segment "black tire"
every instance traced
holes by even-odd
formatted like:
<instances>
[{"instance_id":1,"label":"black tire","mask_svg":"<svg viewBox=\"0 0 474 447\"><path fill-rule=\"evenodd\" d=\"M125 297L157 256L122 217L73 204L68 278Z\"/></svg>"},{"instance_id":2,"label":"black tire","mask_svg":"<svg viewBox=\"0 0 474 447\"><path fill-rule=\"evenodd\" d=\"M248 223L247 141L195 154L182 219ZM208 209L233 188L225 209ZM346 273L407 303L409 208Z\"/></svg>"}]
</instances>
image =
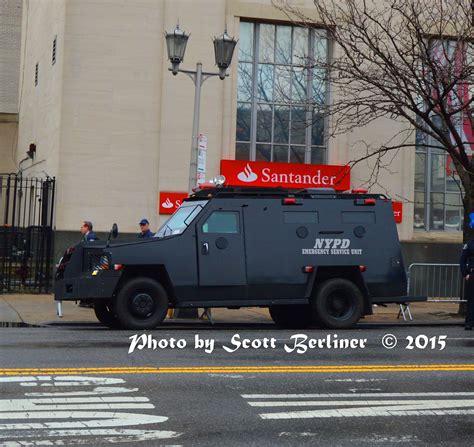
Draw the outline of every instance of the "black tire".
<instances>
[{"instance_id":1,"label":"black tire","mask_svg":"<svg viewBox=\"0 0 474 447\"><path fill-rule=\"evenodd\" d=\"M273 320L279 327L292 329L307 328L311 323L311 314L309 306L299 305L295 305L291 306L270 306L269 311L270 315Z\"/></svg>"},{"instance_id":2,"label":"black tire","mask_svg":"<svg viewBox=\"0 0 474 447\"><path fill-rule=\"evenodd\" d=\"M352 281L341 278L334 278L325 281L318 286L316 292L312 305L313 322L329 329L344 329L353 327L362 316L364 307L364 299L360 290Z\"/></svg>"},{"instance_id":3,"label":"black tire","mask_svg":"<svg viewBox=\"0 0 474 447\"><path fill-rule=\"evenodd\" d=\"M107 302L95 302L94 305L94 311L97 318L102 324L110 328L115 329L120 329L121 325L119 321L110 307Z\"/></svg>"},{"instance_id":4,"label":"black tire","mask_svg":"<svg viewBox=\"0 0 474 447\"><path fill-rule=\"evenodd\" d=\"M150 278L142 277L130 280L122 287L117 296L115 303L115 313L123 328L144 330L145 329L152 329L159 325L165 318L168 308L168 299L167 294L163 287L157 282Z\"/></svg>"}]
</instances>

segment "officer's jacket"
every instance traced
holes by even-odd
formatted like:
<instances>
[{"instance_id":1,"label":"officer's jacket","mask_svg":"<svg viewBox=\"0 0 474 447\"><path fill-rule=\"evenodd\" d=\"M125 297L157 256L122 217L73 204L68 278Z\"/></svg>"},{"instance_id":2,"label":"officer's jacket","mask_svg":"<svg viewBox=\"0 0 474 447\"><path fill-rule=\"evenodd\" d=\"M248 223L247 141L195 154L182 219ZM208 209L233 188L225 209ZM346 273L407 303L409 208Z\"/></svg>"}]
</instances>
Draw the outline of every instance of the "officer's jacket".
<instances>
[{"instance_id":1,"label":"officer's jacket","mask_svg":"<svg viewBox=\"0 0 474 447\"><path fill-rule=\"evenodd\" d=\"M149 238L154 237L154 233L149 230L148 228L147 232L143 233L139 233L138 238Z\"/></svg>"},{"instance_id":2,"label":"officer's jacket","mask_svg":"<svg viewBox=\"0 0 474 447\"><path fill-rule=\"evenodd\" d=\"M463 249L460 260L460 268L463 276L465 276L473 271L474 271L474 240L470 240L467 244L464 244Z\"/></svg>"}]
</instances>

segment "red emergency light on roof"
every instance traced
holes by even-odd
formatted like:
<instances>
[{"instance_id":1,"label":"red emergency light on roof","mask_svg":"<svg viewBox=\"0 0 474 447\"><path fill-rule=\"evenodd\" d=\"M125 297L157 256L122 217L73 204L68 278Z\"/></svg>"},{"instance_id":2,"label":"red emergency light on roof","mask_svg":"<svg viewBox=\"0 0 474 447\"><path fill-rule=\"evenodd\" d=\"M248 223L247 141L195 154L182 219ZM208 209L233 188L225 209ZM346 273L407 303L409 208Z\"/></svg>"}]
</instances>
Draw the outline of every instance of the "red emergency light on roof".
<instances>
[{"instance_id":1,"label":"red emergency light on roof","mask_svg":"<svg viewBox=\"0 0 474 447\"><path fill-rule=\"evenodd\" d=\"M287 197L283 199L283 203L284 205L297 204L297 199L294 197Z\"/></svg>"},{"instance_id":2,"label":"red emergency light on roof","mask_svg":"<svg viewBox=\"0 0 474 447\"><path fill-rule=\"evenodd\" d=\"M364 194L368 193L368 190L363 188L355 188L354 190L353 188L351 192L354 194Z\"/></svg>"},{"instance_id":3,"label":"red emergency light on roof","mask_svg":"<svg viewBox=\"0 0 474 447\"><path fill-rule=\"evenodd\" d=\"M364 202L365 205L375 205L376 203L376 199L372 198L367 198L369 199L365 199Z\"/></svg>"}]
</instances>

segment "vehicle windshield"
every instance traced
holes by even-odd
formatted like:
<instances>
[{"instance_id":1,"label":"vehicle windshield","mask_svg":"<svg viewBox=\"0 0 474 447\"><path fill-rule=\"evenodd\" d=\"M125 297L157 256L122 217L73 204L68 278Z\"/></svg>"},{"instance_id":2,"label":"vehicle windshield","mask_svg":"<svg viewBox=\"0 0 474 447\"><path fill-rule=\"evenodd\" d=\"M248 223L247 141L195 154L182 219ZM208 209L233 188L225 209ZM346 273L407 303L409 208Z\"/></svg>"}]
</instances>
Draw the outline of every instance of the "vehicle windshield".
<instances>
[{"instance_id":1,"label":"vehicle windshield","mask_svg":"<svg viewBox=\"0 0 474 447\"><path fill-rule=\"evenodd\" d=\"M154 236L159 238L180 234L186 229L193 220L200 212L207 203L204 199L203 201L185 202L178 209L160 228Z\"/></svg>"}]
</instances>

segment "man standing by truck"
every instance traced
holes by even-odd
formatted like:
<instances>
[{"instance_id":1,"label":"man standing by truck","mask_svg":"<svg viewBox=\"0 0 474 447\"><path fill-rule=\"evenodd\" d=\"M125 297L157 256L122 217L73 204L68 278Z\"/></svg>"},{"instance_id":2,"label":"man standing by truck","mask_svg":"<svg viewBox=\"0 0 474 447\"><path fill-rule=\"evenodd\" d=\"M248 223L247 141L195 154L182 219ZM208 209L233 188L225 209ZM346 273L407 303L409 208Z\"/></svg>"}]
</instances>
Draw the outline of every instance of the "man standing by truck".
<instances>
[{"instance_id":1,"label":"man standing by truck","mask_svg":"<svg viewBox=\"0 0 474 447\"><path fill-rule=\"evenodd\" d=\"M84 241L94 241L98 238L93 230L93 226L92 222L88 221L83 221L80 230Z\"/></svg>"},{"instance_id":2,"label":"man standing by truck","mask_svg":"<svg viewBox=\"0 0 474 447\"><path fill-rule=\"evenodd\" d=\"M144 218L139 222L140 229L140 233L138 234L138 238L150 238L154 236L154 233L150 230L149 226L149 222L148 219Z\"/></svg>"},{"instance_id":3,"label":"man standing by truck","mask_svg":"<svg viewBox=\"0 0 474 447\"><path fill-rule=\"evenodd\" d=\"M460 260L460 268L465 281L465 299L467 300L465 326L465 330L471 330L474 325L474 240L472 240L463 246L463 249Z\"/></svg>"}]
</instances>

